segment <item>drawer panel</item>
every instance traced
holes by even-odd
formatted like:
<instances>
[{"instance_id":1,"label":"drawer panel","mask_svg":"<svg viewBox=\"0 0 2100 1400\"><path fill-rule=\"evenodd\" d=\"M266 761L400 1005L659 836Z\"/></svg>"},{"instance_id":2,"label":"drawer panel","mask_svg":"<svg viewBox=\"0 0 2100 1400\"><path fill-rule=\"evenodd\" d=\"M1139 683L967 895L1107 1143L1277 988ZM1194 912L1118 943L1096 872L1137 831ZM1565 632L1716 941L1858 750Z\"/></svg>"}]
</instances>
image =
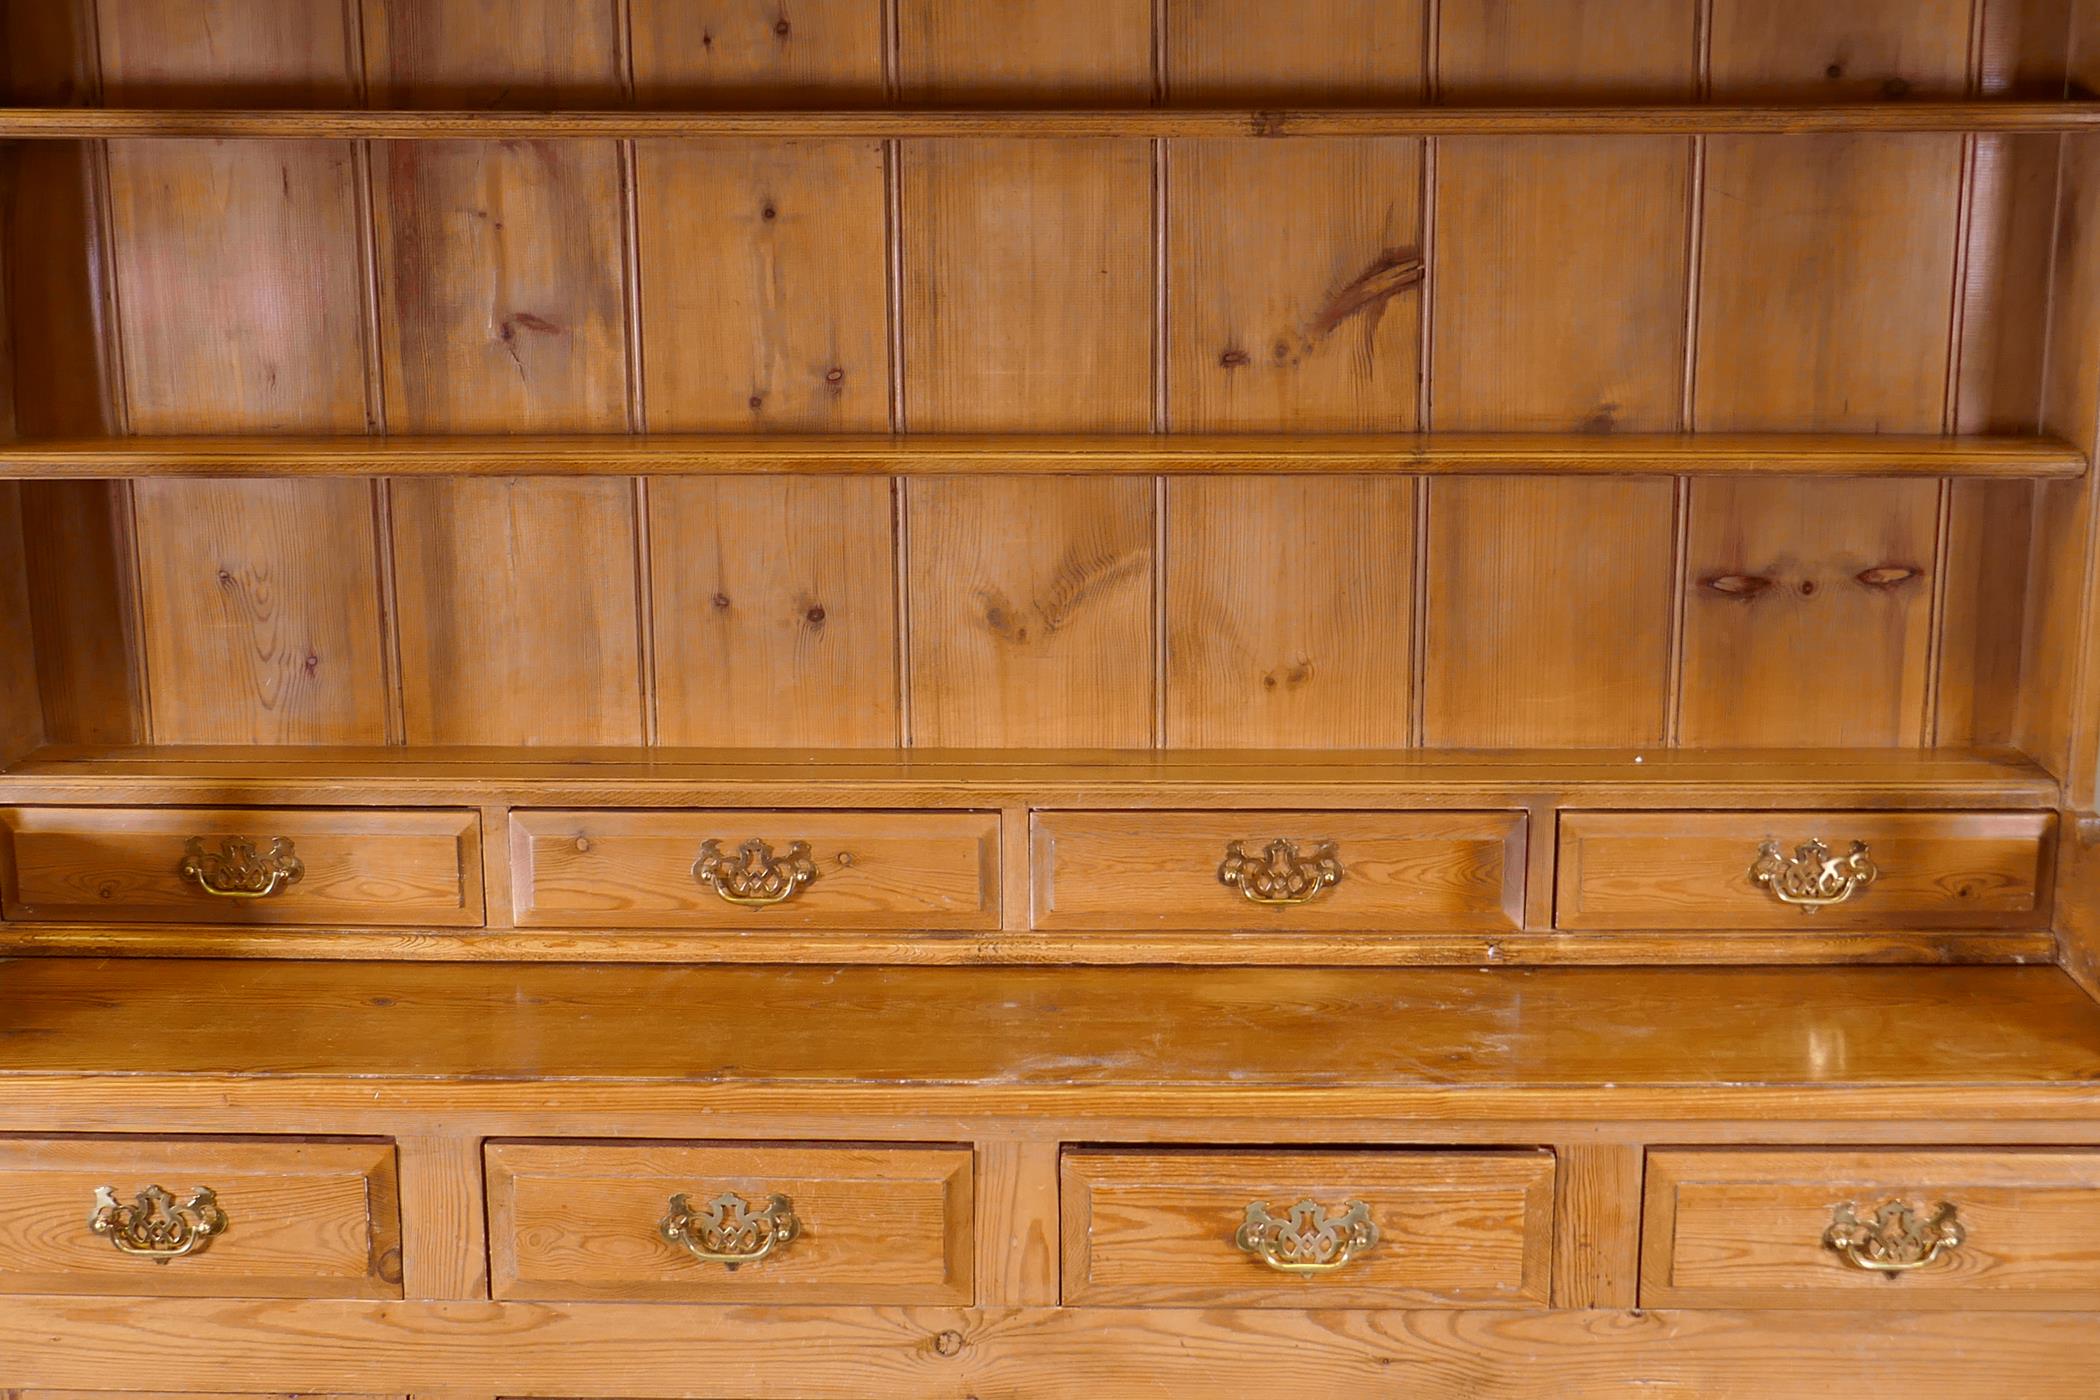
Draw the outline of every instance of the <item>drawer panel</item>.
<instances>
[{"instance_id":1,"label":"drawer panel","mask_svg":"<svg viewBox=\"0 0 2100 1400\"><path fill-rule=\"evenodd\" d=\"M782 811L521 811L513 813L511 833L517 923L523 926L620 927L705 927L979 930L998 926L998 817L996 813ZM806 845L809 878L777 903L735 903L736 880L769 867L786 877L800 843ZM700 879L699 867L710 841L718 858L735 869L711 886ZM769 891L746 888L742 898L764 898ZM768 849L744 854L745 843L757 841Z\"/></svg>"},{"instance_id":2,"label":"drawer panel","mask_svg":"<svg viewBox=\"0 0 2100 1400\"><path fill-rule=\"evenodd\" d=\"M794 1146L500 1142L487 1147L492 1284L496 1299L603 1299L865 1304L966 1304L972 1300L972 1154L968 1147ZM665 1236L675 1197L684 1197L688 1221L678 1241Z\"/></svg>"},{"instance_id":3,"label":"drawer panel","mask_svg":"<svg viewBox=\"0 0 2100 1400\"><path fill-rule=\"evenodd\" d=\"M1318 1308L1412 1306L1426 1304L1544 1304L1547 1300L1554 1160L1545 1151L1255 1151L1083 1149L1066 1152L1062 1165L1064 1301L1069 1304ZM1337 1253L1315 1257L1323 1227L1333 1227L1332 1244L1357 1231L1350 1212L1359 1201L1377 1239L1327 1271L1284 1271L1270 1263L1337 1262ZM1255 1203L1269 1218L1247 1227Z\"/></svg>"},{"instance_id":4,"label":"drawer panel","mask_svg":"<svg viewBox=\"0 0 2100 1400\"><path fill-rule=\"evenodd\" d=\"M154 921L469 927L483 922L479 814L458 810L86 808L19 807L0 809L0 891L8 918L61 921ZM252 861L239 860L241 842L253 853ZM204 882L239 893L208 893ZM279 886L258 898L274 878Z\"/></svg>"},{"instance_id":5,"label":"drawer panel","mask_svg":"<svg viewBox=\"0 0 2100 1400\"><path fill-rule=\"evenodd\" d=\"M1852 1150L1681 1149L1650 1152L1646 1180L1641 1299L1644 1306L1908 1308L1924 1307L2085 1309L2100 1306L2100 1151L2044 1149L1914 1151ZM1850 1261L1840 1247L1850 1240L1863 1260L1919 1266L1879 1272ZM1859 1223L1829 1241L1842 1210ZM1942 1205L1951 1206L1952 1237L1939 1217ZM1889 1246L1878 1252L1870 1231ZM1908 1209L1907 1220L1885 1206Z\"/></svg>"},{"instance_id":6,"label":"drawer panel","mask_svg":"<svg viewBox=\"0 0 2100 1400\"><path fill-rule=\"evenodd\" d=\"M61 1139L0 1138L0 1293L94 1294L260 1298L399 1298L401 1287L397 1176L392 1144L371 1142L97 1137ZM163 1233L157 1245L151 1226L168 1224L172 1215L221 1227L188 1240L191 1251L164 1261L118 1248L119 1238L136 1248L180 1248L186 1241ZM133 1216L100 1235L90 1228L102 1187L110 1201ZM140 1204L140 1194L163 1187L168 1199Z\"/></svg>"},{"instance_id":7,"label":"drawer panel","mask_svg":"<svg viewBox=\"0 0 2100 1400\"><path fill-rule=\"evenodd\" d=\"M1130 929L1229 930L1503 931L1518 928L1522 918L1525 814L1508 812L1040 811L1033 815L1034 927L1048 931L1097 931ZM1241 891L1260 888L1262 875L1296 870L1315 879L1321 850L1330 843L1337 880L1301 903L1257 903ZM1221 872L1235 843L1244 862L1240 884L1225 884Z\"/></svg>"},{"instance_id":8,"label":"drawer panel","mask_svg":"<svg viewBox=\"0 0 2100 1400\"><path fill-rule=\"evenodd\" d=\"M2048 926L2056 818L2049 812L1826 812L1647 813L1568 812L1561 817L1556 903L1556 926L1566 929L1696 929L1825 931L1834 929L2035 928ZM1761 886L1751 872L1769 842L1790 872L1803 874L1819 863L1800 852L1810 840L1822 841L1841 881L1855 842L1865 843L1874 877L1836 904L1813 908L1785 902L1774 891L1789 875ZM1794 893L1822 899L1841 887L1797 888Z\"/></svg>"}]
</instances>

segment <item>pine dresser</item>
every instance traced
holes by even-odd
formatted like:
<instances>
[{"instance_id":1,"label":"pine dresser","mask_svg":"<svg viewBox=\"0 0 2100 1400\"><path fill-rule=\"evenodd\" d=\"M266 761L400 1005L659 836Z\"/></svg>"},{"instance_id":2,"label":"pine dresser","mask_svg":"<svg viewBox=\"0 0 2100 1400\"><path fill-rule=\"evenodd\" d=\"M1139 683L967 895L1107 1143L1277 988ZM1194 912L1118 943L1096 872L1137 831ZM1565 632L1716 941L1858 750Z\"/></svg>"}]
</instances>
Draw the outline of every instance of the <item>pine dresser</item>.
<instances>
[{"instance_id":1,"label":"pine dresser","mask_svg":"<svg viewBox=\"0 0 2100 1400\"><path fill-rule=\"evenodd\" d=\"M2100 1379L2100 17L2079 0L0 0L0 1396L7 1400L1242 1400L2089 1398Z\"/></svg>"}]
</instances>

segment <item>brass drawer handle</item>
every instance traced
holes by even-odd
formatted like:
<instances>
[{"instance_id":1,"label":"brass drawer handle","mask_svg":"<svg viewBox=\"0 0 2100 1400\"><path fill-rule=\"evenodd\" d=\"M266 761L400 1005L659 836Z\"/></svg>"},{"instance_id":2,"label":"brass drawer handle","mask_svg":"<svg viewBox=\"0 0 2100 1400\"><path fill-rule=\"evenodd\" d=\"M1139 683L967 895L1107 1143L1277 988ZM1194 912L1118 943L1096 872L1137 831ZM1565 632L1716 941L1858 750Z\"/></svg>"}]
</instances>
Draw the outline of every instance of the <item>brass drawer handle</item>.
<instances>
[{"instance_id":1,"label":"brass drawer handle","mask_svg":"<svg viewBox=\"0 0 2100 1400\"><path fill-rule=\"evenodd\" d=\"M1765 841L1748 872L1752 882L1767 889L1778 902L1808 909L1840 905L1872 884L1879 874L1866 843L1855 841L1846 857L1835 857L1820 839L1812 839L1799 846L1792 857L1784 856L1777 841Z\"/></svg>"},{"instance_id":2,"label":"brass drawer handle","mask_svg":"<svg viewBox=\"0 0 2100 1400\"><path fill-rule=\"evenodd\" d=\"M798 1238L802 1226L787 1195L771 1194L763 1210L753 1211L742 1197L728 1191L696 1210L685 1193L671 1196L668 1213L658 1228L665 1241L680 1246L701 1262L722 1264L732 1269L761 1261Z\"/></svg>"},{"instance_id":3,"label":"brass drawer handle","mask_svg":"<svg viewBox=\"0 0 2100 1400\"><path fill-rule=\"evenodd\" d=\"M1322 842L1310 856L1303 855L1293 841L1279 839L1268 844L1259 857L1249 857L1240 841L1230 842L1217 874L1222 884L1237 889L1249 902L1271 906L1301 905L1310 902L1341 881L1344 874L1334 841Z\"/></svg>"},{"instance_id":4,"label":"brass drawer handle","mask_svg":"<svg viewBox=\"0 0 2100 1400\"><path fill-rule=\"evenodd\" d=\"M1953 1203L1939 1202L1929 1217L1924 1217L1907 1202L1891 1200L1876 1208L1870 1221L1860 1220L1854 1202L1836 1206L1832 1222L1822 1242L1853 1268L1892 1276L1924 1268L1965 1244L1966 1234Z\"/></svg>"},{"instance_id":5,"label":"brass drawer handle","mask_svg":"<svg viewBox=\"0 0 2100 1400\"><path fill-rule=\"evenodd\" d=\"M202 836L189 838L177 873L210 896L237 899L261 899L275 894L304 877L303 863L297 858L292 841L284 837L274 838L267 853L259 852L253 842L237 836L223 839L217 852L206 852Z\"/></svg>"},{"instance_id":6,"label":"brass drawer handle","mask_svg":"<svg viewBox=\"0 0 2100 1400\"><path fill-rule=\"evenodd\" d=\"M97 1187L88 1226L92 1233L107 1237L119 1252L164 1263L204 1250L211 1239L227 1230L229 1221L217 1203L214 1190L199 1188L179 1205L173 1195L158 1185L151 1185L138 1193L130 1205L119 1204L113 1187Z\"/></svg>"},{"instance_id":7,"label":"brass drawer handle","mask_svg":"<svg viewBox=\"0 0 2100 1400\"><path fill-rule=\"evenodd\" d=\"M1351 1199L1336 1212L1309 1198L1292 1205L1284 1218L1273 1216L1262 1201L1250 1203L1234 1238L1235 1246L1275 1271L1298 1274L1313 1274L1337 1271L1377 1245L1380 1234L1365 1202Z\"/></svg>"},{"instance_id":8,"label":"brass drawer handle","mask_svg":"<svg viewBox=\"0 0 2100 1400\"><path fill-rule=\"evenodd\" d=\"M694 877L728 903L743 906L767 906L789 901L819 875L807 842L793 841L784 857L776 858L769 843L755 838L742 843L734 856L724 855L717 840L706 840L694 868Z\"/></svg>"}]
</instances>

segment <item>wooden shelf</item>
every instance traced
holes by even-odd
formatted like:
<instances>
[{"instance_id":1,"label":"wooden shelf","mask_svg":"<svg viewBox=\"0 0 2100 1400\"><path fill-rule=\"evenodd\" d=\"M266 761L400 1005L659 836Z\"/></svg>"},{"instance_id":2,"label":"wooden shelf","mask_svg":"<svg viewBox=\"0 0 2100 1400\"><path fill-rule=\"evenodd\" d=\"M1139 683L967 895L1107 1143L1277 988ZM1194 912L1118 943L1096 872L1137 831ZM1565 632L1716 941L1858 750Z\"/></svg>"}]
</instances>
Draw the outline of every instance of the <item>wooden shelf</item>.
<instances>
[{"instance_id":1,"label":"wooden shelf","mask_svg":"<svg viewBox=\"0 0 2100 1400\"><path fill-rule=\"evenodd\" d=\"M705 137L876 138L1004 137L1017 138L1163 138L1501 135L1776 134L1871 132L2055 133L2100 129L2100 102L1975 101L1810 105L1679 105L1396 108L1273 111L1204 109L1048 110L604 111L192 110L19 107L0 109L0 139L213 138L398 140Z\"/></svg>"},{"instance_id":2,"label":"wooden shelf","mask_svg":"<svg viewBox=\"0 0 2100 1400\"><path fill-rule=\"evenodd\" d=\"M1630 474L2050 478L2081 476L2088 465L2082 452L2062 441L2040 437L1831 434L1524 434L996 436L612 435L544 437L147 437L16 441L0 445L0 478L550 475L554 476L791 473L826 474L1133 474L1330 473L1626 475Z\"/></svg>"}]
</instances>

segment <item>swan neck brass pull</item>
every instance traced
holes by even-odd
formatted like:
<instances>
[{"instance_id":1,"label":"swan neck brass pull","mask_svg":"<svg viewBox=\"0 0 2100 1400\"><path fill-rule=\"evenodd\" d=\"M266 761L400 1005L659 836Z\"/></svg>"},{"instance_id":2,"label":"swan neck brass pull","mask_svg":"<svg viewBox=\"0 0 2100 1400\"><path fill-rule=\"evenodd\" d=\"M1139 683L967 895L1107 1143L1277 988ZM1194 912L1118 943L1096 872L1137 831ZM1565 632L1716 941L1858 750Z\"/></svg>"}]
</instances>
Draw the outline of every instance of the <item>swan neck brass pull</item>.
<instances>
[{"instance_id":1,"label":"swan neck brass pull","mask_svg":"<svg viewBox=\"0 0 2100 1400\"><path fill-rule=\"evenodd\" d=\"M159 1185L151 1185L138 1193L131 1204L120 1204L113 1187L97 1187L88 1226L92 1233L106 1237L120 1253L164 1263L204 1250L211 1239L227 1230L229 1221L218 1205L213 1189L200 1188L182 1203Z\"/></svg>"},{"instance_id":2,"label":"swan neck brass pull","mask_svg":"<svg viewBox=\"0 0 2100 1400\"><path fill-rule=\"evenodd\" d=\"M1268 844L1257 857L1248 855L1241 841L1230 842L1217 874L1221 884L1237 889L1249 902L1269 906L1290 906L1310 903L1342 880L1344 873L1334 841L1321 842L1309 856L1301 853L1296 843L1282 838Z\"/></svg>"},{"instance_id":3,"label":"swan neck brass pull","mask_svg":"<svg viewBox=\"0 0 2100 1400\"><path fill-rule=\"evenodd\" d=\"M1891 1200L1878 1207L1869 1220L1860 1220L1854 1202L1836 1206L1832 1224L1823 1236L1823 1243L1853 1268L1892 1276L1924 1268L1963 1246L1967 1236L1953 1204L1940 1201L1928 1218L1908 1202Z\"/></svg>"},{"instance_id":4,"label":"swan neck brass pull","mask_svg":"<svg viewBox=\"0 0 2100 1400\"><path fill-rule=\"evenodd\" d=\"M769 906L792 899L819 874L807 842L794 841L784 856L776 857L769 843L755 838L744 842L733 855L725 854L715 839L705 841L694 867L695 878L727 903L743 906Z\"/></svg>"},{"instance_id":5,"label":"swan neck brass pull","mask_svg":"<svg viewBox=\"0 0 2100 1400\"><path fill-rule=\"evenodd\" d=\"M1810 910L1842 904L1870 886L1879 874L1866 843L1855 841L1846 856L1836 857L1820 839L1812 839L1798 846L1791 857L1783 855L1778 841L1765 841L1748 872L1753 883L1767 889L1778 902Z\"/></svg>"},{"instance_id":6,"label":"swan neck brass pull","mask_svg":"<svg viewBox=\"0 0 2100 1400\"><path fill-rule=\"evenodd\" d=\"M1351 1199L1336 1211L1308 1198L1295 1203L1282 1218L1271 1214L1263 1201L1250 1203L1234 1238L1235 1246L1274 1271L1297 1274L1318 1274L1339 1270L1377 1245L1380 1235L1365 1202Z\"/></svg>"},{"instance_id":7,"label":"swan neck brass pull","mask_svg":"<svg viewBox=\"0 0 2100 1400\"><path fill-rule=\"evenodd\" d=\"M668 1242L683 1248L700 1262L722 1264L732 1269L761 1261L800 1237L801 1224L787 1195L771 1194L763 1209L755 1211L736 1193L726 1192L697 1209L685 1193L671 1196L667 1215L659 1225L660 1234Z\"/></svg>"},{"instance_id":8,"label":"swan neck brass pull","mask_svg":"<svg viewBox=\"0 0 2100 1400\"><path fill-rule=\"evenodd\" d=\"M211 896L235 899L261 899L275 894L303 878L304 866L296 855L292 841L282 837L273 839L267 852L259 852L255 844L244 837L223 838L216 852L206 852L203 837L192 837L186 842L184 854L177 871L181 877Z\"/></svg>"}]
</instances>

